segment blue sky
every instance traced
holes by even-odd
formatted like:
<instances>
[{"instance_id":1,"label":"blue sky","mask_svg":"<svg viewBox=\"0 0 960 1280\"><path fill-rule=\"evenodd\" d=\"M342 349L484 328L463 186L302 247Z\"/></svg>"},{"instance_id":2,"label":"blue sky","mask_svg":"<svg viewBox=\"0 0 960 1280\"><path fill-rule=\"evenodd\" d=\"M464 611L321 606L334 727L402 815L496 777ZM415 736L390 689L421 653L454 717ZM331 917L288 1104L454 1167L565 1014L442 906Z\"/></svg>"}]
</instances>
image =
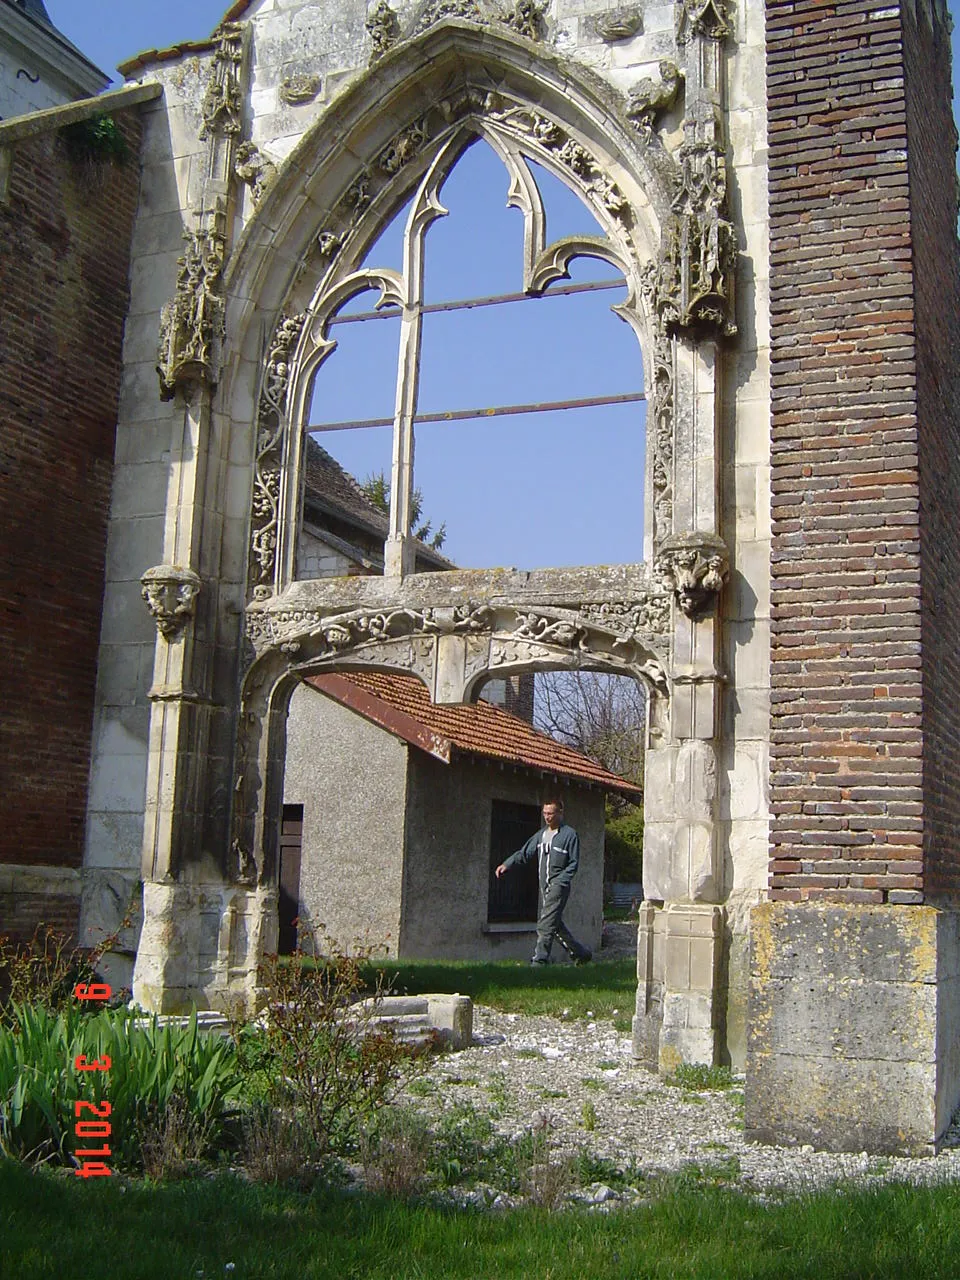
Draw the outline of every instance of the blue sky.
<instances>
[{"instance_id":1,"label":"blue sky","mask_svg":"<svg viewBox=\"0 0 960 1280\"><path fill-rule=\"evenodd\" d=\"M423 489L426 515L447 527L446 553L463 566L628 562L642 558L642 478L644 405L632 405L455 424L424 424L417 429L416 482ZM420 402L422 412L614 394L642 390L642 366L635 336L608 308L622 296L609 292L426 317ZM426 289L428 301L521 291L521 216L505 207L507 175L485 144L476 144L458 164L442 194L451 216L434 223L427 238ZM135 52L208 36L226 9L223 0L45 0L53 22L107 74ZM312 422L331 422L392 414L398 321L383 320L336 328L339 346L317 376ZM339 461L360 478L390 465L389 429L328 433L319 439ZM543 185L550 237L598 229L574 196L548 174ZM399 265L399 219L370 254L370 265ZM585 261L574 268L576 279L598 279L604 274L600 264ZM955 22L954 59L960 58L960 0L950 0ZM365 296L355 309L370 306Z\"/></svg>"}]
</instances>

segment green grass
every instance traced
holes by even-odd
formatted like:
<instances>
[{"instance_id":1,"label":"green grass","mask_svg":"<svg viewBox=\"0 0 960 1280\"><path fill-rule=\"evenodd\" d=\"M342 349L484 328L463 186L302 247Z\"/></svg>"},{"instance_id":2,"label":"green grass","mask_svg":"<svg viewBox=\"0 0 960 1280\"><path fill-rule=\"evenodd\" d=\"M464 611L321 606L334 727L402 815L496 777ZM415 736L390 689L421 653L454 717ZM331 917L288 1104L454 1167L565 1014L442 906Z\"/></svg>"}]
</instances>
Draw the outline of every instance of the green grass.
<instances>
[{"instance_id":1,"label":"green grass","mask_svg":"<svg viewBox=\"0 0 960 1280\"><path fill-rule=\"evenodd\" d=\"M475 1002L507 1012L559 1016L567 1009L570 1018L585 1017L589 1011L598 1018L613 1018L615 1009L625 1019L627 1028L636 997L636 962L629 958L618 961L595 962L581 967L560 964L537 968L521 961L502 961L489 963L413 961L366 966L365 974L370 987L377 971L384 972L394 994L457 993L471 996Z\"/></svg>"},{"instance_id":2,"label":"green grass","mask_svg":"<svg viewBox=\"0 0 960 1280\"><path fill-rule=\"evenodd\" d=\"M313 1195L254 1187L227 1177L156 1186L104 1180L90 1183L4 1163L0 1165L0 1274L23 1280L47 1280L52 1276L95 1276L110 1280L188 1280L226 1276L233 1280L360 1280L478 1280L482 1277L540 1277L544 1280L643 1280L724 1280L865 1278L925 1280L956 1274L960 1247L960 1189L950 1184L922 1190L896 1185L852 1193L833 1192L767 1205L721 1187L700 1191L669 1190L646 1207L605 1215L575 1210L552 1215L532 1209L499 1214L456 1211L328 1192Z\"/></svg>"}]
</instances>

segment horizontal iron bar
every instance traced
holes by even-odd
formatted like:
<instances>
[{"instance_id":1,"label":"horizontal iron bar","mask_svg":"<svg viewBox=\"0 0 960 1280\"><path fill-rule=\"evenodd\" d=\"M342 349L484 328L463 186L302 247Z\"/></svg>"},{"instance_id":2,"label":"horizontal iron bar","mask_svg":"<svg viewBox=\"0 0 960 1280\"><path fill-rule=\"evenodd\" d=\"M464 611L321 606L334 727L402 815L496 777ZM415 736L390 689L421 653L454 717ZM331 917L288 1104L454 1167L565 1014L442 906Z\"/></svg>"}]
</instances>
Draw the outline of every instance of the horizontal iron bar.
<instances>
[{"instance_id":1,"label":"horizontal iron bar","mask_svg":"<svg viewBox=\"0 0 960 1280\"><path fill-rule=\"evenodd\" d=\"M504 416L598 407L644 401L647 397L643 391L617 395L560 401L449 411L415 415L414 424L460 421ZM309 425L305 429L306 434L316 434L338 430L394 426L394 417Z\"/></svg>"},{"instance_id":2,"label":"horizontal iron bar","mask_svg":"<svg viewBox=\"0 0 960 1280\"><path fill-rule=\"evenodd\" d=\"M575 283L550 289L540 294L512 293L439 303L421 304L420 313L424 314L477 308L508 303L528 301L566 295L607 290L626 287L626 280L620 279L615 281L602 281ZM402 315L402 308L389 307L383 309L333 317L327 326L398 317Z\"/></svg>"}]
</instances>

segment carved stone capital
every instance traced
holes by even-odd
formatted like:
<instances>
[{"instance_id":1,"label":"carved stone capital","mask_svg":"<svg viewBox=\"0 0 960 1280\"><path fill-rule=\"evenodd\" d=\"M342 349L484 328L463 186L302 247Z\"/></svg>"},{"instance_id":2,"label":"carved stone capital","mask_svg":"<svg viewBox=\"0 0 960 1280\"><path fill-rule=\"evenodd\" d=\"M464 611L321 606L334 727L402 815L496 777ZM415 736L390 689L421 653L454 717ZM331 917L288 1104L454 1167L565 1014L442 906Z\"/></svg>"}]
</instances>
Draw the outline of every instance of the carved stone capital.
<instances>
[{"instance_id":1,"label":"carved stone capital","mask_svg":"<svg viewBox=\"0 0 960 1280\"><path fill-rule=\"evenodd\" d=\"M156 622L159 631L168 641L175 637L186 623L195 613L196 601L201 585L200 577L191 569L179 566L161 565L147 570L141 578L142 596Z\"/></svg>"},{"instance_id":2,"label":"carved stone capital","mask_svg":"<svg viewBox=\"0 0 960 1280\"><path fill-rule=\"evenodd\" d=\"M668 536L661 545L656 564L657 572L674 592L679 607L686 616L692 618L699 616L712 606L729 575L729 553L722 538L708 533L684 533Z\"/></svg>"}]
</instances>

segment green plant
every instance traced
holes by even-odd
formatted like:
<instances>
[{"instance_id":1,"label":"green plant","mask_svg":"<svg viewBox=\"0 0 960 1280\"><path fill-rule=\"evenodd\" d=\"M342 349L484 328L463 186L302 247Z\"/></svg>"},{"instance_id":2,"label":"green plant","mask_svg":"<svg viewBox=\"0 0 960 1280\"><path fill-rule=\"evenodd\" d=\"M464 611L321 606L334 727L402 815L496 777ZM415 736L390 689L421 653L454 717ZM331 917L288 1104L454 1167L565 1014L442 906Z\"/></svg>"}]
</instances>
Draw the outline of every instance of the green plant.
<instances>
[{"instance_id":1,"label":"green plant","mask_svg":"<svg viewBox=\"0 0 960 1280\"><path fill-rule=\"evenodd\" d=\"M105 114L99 114L65 126L59 131L71 160L80 163L110 163L123 167L130 159L130 149L114 118Z\"/></svg>"},{"instance_id":2,"label":"green plant","mask_svg":"<svg viewBox=\"0 0 960 1280\"><path fill-rule=\"evenodd\" d=\"M242 1122L242 1154L244 1167L251 1178L258 1183L295 1185L305 1189L313 1184L317 1170L317 1153L311 1137L299 1119L260 1100L245 1110Z\"/></svg>"},{"instance_id":3,"label":"green plant","mask_svg":"<svg viewBox=\"0 0 960 1280\"><path fill-rule=\"evenodd\" d=\"M415 488L411 496L410 523L414 537L436 550L440 550L446 539L446 525L445 521L434 533L431 520L421 520L423 508L423 495L420 488ZM385 472L381 471L368 476L359 487L374 507L382 514L390 516L390 482L387 478Z\"/></svg>"},{"instance_id":4,"label":"green plant","mask_svg":"<svg viewBox=\"0 0 960 1280\"><path fill-rule=\"evenodd\" d=\"M715 1066L703 1064L681 1064L676 1069L672 1077L667 1078L667 1083L681 1087L688 1090L703 1091L713 1090L724 1091L732 1089L736 1082L729 1068L725 1066Z\"/></svg>"},{"instance_id":5,"label":"green plant","mask_svg":"<svg viewBox=\"0 0 960 1280\"><path fill-rule=\"evenodd\" d=\"M349 953L301 924L301 947L290 957L267 956L259 972L268 997L260 1031L251 1032L244 1062L251 1062L252 1087L274 1105L301 1115L320 1153L349 1149L363 1125L423 1064L427 1050L398 1042L392 1030L377 1023L386 987L381 973L371 998L361 999L365 988L362 967L371 958L367 952Z\"/></svg>"},{"instance_id":6,"label":"green plant","mask_svg":"<svg viewBox=\"0 0 960 1280\"><path fill-rule=\"evenodd\" d=\"M597 1127L597 1113L593 1102L588 1099L583 1102L581 1109L581 1123L583 1128L588 1131L594 1131Z\"/></svg>"},{"instance_id":7,"label":"green plant","mask_svg":"<svg viewBox=\"0 0 960 1280\"><path fill-rule=\"evenodd\" d=\"M195 1014L185 1026L159 1026L156 1019L138 1024L135 1015L125 1010L104 1010L89 1016L74 1006L55 1014L42 1006L15 1006L12 1026L0 1027L0 1152L17 1159L70 1161L75 1101L110 1102L112 1163L134 1169L142 1166L144 1137L155 1138L161 1118L176 1098L187 1099L190 1113L208 1143L218 1140L227 1111L240 1089L234 1046L224 1038L200 1033ZM80 1054L89 1061L110 1057L108 1072L77 1073L72 1066Z\"/></svg>"},{"instance_id":8,"label":"green plant","mask_svg":"<svg viewBox=\"0 0 960 1280\"><path fill-rule=\"evenodd\" d=\"M407 1199L419 1194L425 1188L432 1146L432 1137L426 1121L416 1112L406 1108L390 1107L380 1115L376 1124L361 1135L360 1152L367 1188L377 1193Z\"/></svg>"},{"instance_id":9,"label":"green plant","mask_svg":"<svg viewBox=\"0 0 960 1280\"><path fill-rule=\"evenodd\" d=\"M40 1006L54 1013L71 1008L77 1010L87 1007L76 1002L74 993L77 983L92 983L103 956L116 944L120 931L131 924L133 903L115 932L106 936L93 948L79 948L68 934L40 922L27 942L15 942L0 934L0 1025L14 1025L16 1008ZM111 1002L114 1006L122 1004L129 991L116 991ZM89 1005L88 1012L97 1012L103 1005Z\"/></svg>"},{"instance_id":10,"label":"green plant","mask_svg":"<svg viewBox=\"0 0 960 1280\"><path fill-rule=\"evenodd\" d=\"M643 805L631 806L626 812L615 816L609 809L605 825L604 860L604 879L611 882L634 883L642 881L643 831L644 826Z\"/></svg>"}]
</instances>

